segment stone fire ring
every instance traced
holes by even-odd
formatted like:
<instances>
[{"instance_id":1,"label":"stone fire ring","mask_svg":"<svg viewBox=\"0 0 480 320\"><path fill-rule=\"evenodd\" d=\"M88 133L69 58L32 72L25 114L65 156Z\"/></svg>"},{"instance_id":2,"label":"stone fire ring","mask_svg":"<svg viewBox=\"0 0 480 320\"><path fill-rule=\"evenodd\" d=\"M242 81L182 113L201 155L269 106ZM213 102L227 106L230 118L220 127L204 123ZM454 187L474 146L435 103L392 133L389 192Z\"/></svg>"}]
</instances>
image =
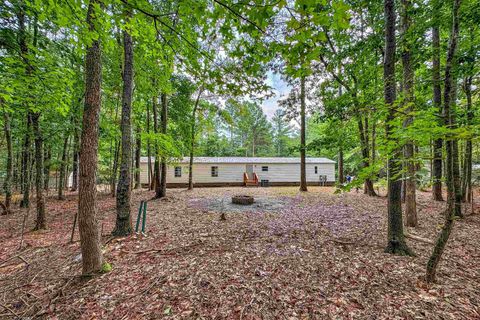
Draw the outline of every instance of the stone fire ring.
<instances>
[{"instance_id":1,"label":"stone fire ring","mask_svg":"<svg viewBox=\"0 0 480 320\"><path fill-rule=\"evenodd\" d=\"M232 197L232 203L242 205L250 205L254 203L254 197L245 195L237 195Z\"/></svg>"}]
</instances>

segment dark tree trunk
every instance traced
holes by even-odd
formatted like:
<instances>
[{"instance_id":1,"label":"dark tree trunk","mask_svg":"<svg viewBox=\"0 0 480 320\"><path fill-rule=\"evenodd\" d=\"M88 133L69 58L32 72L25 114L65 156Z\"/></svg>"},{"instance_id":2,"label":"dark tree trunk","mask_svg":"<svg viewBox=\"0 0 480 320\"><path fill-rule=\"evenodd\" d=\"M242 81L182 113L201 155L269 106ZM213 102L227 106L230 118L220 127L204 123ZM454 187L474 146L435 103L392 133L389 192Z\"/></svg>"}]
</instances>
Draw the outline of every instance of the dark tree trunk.
<instances>
[{"instance_id":1,"label":"dark tree trunk","mask_svg":"<svg viewBox=\"0 0 480 320\"><path fill-rule=\"evenodd\" d=\"M138 126L136 132L136 139L135 160L135 184L134 188L136 189L140 189L141 187L141 182L140 169L141 163L140 165L141 159L141 150L142 146L141 137L141 131L140 126Z\"/></svg>"},{"instance_id":2,"label":"dark tree trunk","mask_svg":"<svg viewBox=\"0 0 480 320\"><path fill-rule=\"evenodd\" d=\"M432 62L433 84L433 101L434 105L438 111L439 118L441 118L442 107L441 94L440 58L440 36L438 18L434 17L434 25L432 28L432 48L433 53ZM432 193L434 201L443 201L442 188L442 162L443 140L439 138L434 141L433 164L433 182ZM438 10L435 6L434 11L434 15L438 15ZM441 120L442 124L443 120Z\"/></svg>"},{"instance_id":3,"label":"dark tree trunk","mask_svg":"<svg viewBox=\"0 0 480 320\"><path fill-rule=\"evenodd\" d=\"M78 219L82 257L82 268L83 274L98 273L101 269L103 260L101 248L101 241L97 217L96 184L97 163L98 155L99 121L99 117L101 106L101 75L102 71L100 39L92 40L86 51L85 74L85 98L82 129L81 137L79 167L80 176L79 187L79 200ZM101 3L96 0L90 0L87 15L87 24L91 32L95 27L95 8Z\"/></svg>"},{"instance_id":4,"label":"dark tree trunk","mask_svg":"<svg viewBox=\"0 0 480 320\"><path fill-rule=\"evenodd\" d=\"M306 136L305 105L305 76L302 76L300 80L300 116L301 120L300 143L300 191L307 191L306 170Z\"/></svg>"},{"instance_id":5,"label":"dark tree trunk","mask_svg":"<svg viewBox=\"0 0 480 320\"><path fill-rule=\"evenodd\" d=\"M448 202L446 220L439 235L430 258L427 264L426 273L426 278L427 282L434 282L436 278L436 272L437 268L453 227L455 212L455 191L453 167L454 163L453 155L453 142L451 137L447 137L446 142L446 182L448 195L447 200ZM452 14L452 26L445 70L444 91L444 103L443 114L446 126L451 129L455 115L451 112L451 102L454 76L452 75L455 62L455 55L459 30L459 16L460 0L454 0Z\"/></svg>"},{"instance_id":6,"label":"dark tree trunk","mask_svg":"<svg viewBox=\"0 0 480 320\"><path fill-rule=\"evenodd\" d=\"M31 106L27 102L25 106L27 110L27 119L23 151L22 168L22 186L23 198L19 206L25 208L30 207L30 201L31 173L32 171L31 164L33 164L31 152L31 135L32 117ZM20 54L25 65L25 76L30 77L33 71L33 64L30 63L30 59L27 38L27 32L25 24L26 20L25 8L26 4L22 1L19 1L17 14L18 22L18 41L20 49ZM34 41L36 43L37 28L37 24L35 20Z\"/></svg>"},{"instance_id":7,"label":"dark tree trunk","mask_svg":"<svg viewBox=\"0 0 480 320\"><path fill-rule=\"evenodd\" d=\"M411 32L411 24L410 11L413 9L409 0L402 0L402 17L401 21L402 29L402 53L403 75L403 80L404 102L407 106L406 108L407 116L403 124L405 128L409 127L413 122L412 112L414 112L414 72L412 62L412 49L410 36ZM404 155L406 167L405 192L405 207L406 225L410 227L416 227L418 223L416 205L416 167L414 159L414 145L412 141L408 141L404 147Z\"/></svg>"},{"instance_id":8,"label":"dark tree trunk","mask_svg":"<svg viewBox=\"0 0 480 320\"><path fill-rule=\"evenodd\" d=\"M189 175L188 190L192 190L193 188L193 161L194 155L195 141L196 119L196 114L198 107L201 95L203 91L203 88L200 88L192 111L191 125L190 140L191 138L190 144L189 165Z\"/></svg>"},{"instance_id":9,"label":"dark tree trunk","mask_svg":"<svg viewBox=\"0 0 480 320\"><path fill-rule=\"evenodd\" d=\"M454 137L452 140L453 172L454 189L455 205L455 216L461 218L463 217L462 206L462 192L461 188L460 165L458 139ZM457 128L456 120L455 117L456 113L457 87L457 81L455 73L455 70L452 70L452 85L450 103L450 127L453 129Z\"/></svg>"},{"instance_id":10,"label":"dark tree trunk","mask_svg":"<svg viewBox=\"0 0 480 320\"><path fill-rule=\"evenodd\" d=\"M64 191L64 186L66 171L67 153L69 137L68 133L67 133L64 138L64 142L62 151L62 155L60 163L60 172L58 190L58 200L65 200Z\"/></svg>"},{"instance_id":11,"label":"dark tree trunk","mask_svg":"<svg viewBox=\"0 0 480 320\"><path fill-rule=\"evenodd\" d=\"M398 141L392 134L394 129L392 122L398 116L395 104L396 94L395 71L395 54L396 50L395 31L395 23L396 17L394 0L384 0L385 20L385 45L384 68L384 87L385 103L388 108L388 112L386 126L386 135L387 143L392 146L396 146L395 149L388 159L388 243L385 252L400 255L412 255L413 253L407 245L404 238L403 227L401 202L400 155L400 150L398 147Z\"/></svg>"},{"instance_id":12,"label":"dark tree trunk","mask_svg":"<svg viewBox=\"0 0 480 320\"><path fill-rule=\"evenodd\" d=\"M343 184L344 180L344 162L343 147L341 146L339 147L338 158L338 183L339 185Z\"/></svg>"},{"instance_id":13,"label":"dark tree trunk","mask_svg":"<svg viewBox=\"0 0 480 320\"><path fill-rule=\"evenodd\" d=\"M462 191L463 201L471 202L472 200L472 138L467 138L465 145L465 153L463 166L463 170ZM470 76L465 78L464 83L464 89L467 100L466 107L466 119L469 126L473 124L474 116L474 112L472 106L472 83L473 77Z\"/></svg>"},{"instance_id":14,"label":"dark tree trunk","mask_svg":"<svg viewBox=\"0 0 480 320\"><path fill-rule=\"evenodd\" d=\"M74 138L73 152L72 173L72 182L71 191L76 191L78 188L78 167L79 163L78 159L79 157L78 151L79 145L79 138L77 129L75 127L74 131L74 135L73 140Z\"/></svg>"},{"instance_id":15,"label":"dark tree trunk","mask_svg":"<svg viewBox=\"0 0 480 320\"><path fill-rule=\"evenodd\" d=\"M361 116L357 114L357 124L359 131L361 145L362 157L362 169L368 168L370 164L369 161L370 158L369 153L368 134L365 130L363 122ZM374 189L372 180L370 178L366 178L364 182L364 190L367 195L372 196L377 196Z\"/></svg>"},{"instance_id":16,"label":"dark tree trunk","mask_svg":"<svg viewBox=\"0 0 480 320\"><path fill-rule=\"evenodd\" d=\"M167 167L166 160L165 156L161 156L161 176L159 192L157 195L157 198L162 198L166 196L166 183ZM161 131L164 136L167 132L167 95L164 93L162 93L161 98L162 111L161 114Z\"/></svg>"},{"instance_id":17,"label":"dark tree trunk","mask_svg":"<svg viewBox=\"0 0 480 320\"><path fill-rule=\"evenodd\" d=\"M51 159L51 146L49 146L45 148L44 157L44 189L48 196L49 190L50 179Z\"/></svg>"},{"instance_id":18,"label":"dark tree trunk","mask_svg":"<svg viewBox=\"0 0 480 320\"><path fill-rule=\"evenodd\" d=\"M20 207L25 208L30 207L30 184L31 178L30 174L31 152L31 114L28 110L27 114L26 129L23 147L22 156L21 187L23 195L23 199L21 200Z\"/></svg>"},{"instance_id":19,"label":"dark tree trunk","mask_svg":"<svg viewBox=\"0 0 480 320\"><path fill-rule=\"evenodd\" d=\"M114 156L113 160L112 169L110 180L110 191L111 197L115 197L116 195L117 175L118 170L118 166L120 150L120 141L115 140L114 143L115 143L114 148Z\"/></svg>"},{"instance_id":20,"label":"dark tree trunk","mask_svg":"<svg viewBox=\"0 0 480 320\"><path fill-rule=\"evenodd\" d=\"M15 190L16 191L20 190L19 183L20 183L19 176L19 170L21 167L21 151L17 150L15 156L15 163L13 171L13 182Z\"/></svg>"},{"instance_id":21,"label":"dark tree trunk","mask_svg":"<svg viewBox=\"0 0 480 320\"><path fill-rule=\"evenodd\" d=\"M124 43L124 57L123 80L122 110L121 123L121 132L122 136L121 143L121 158L119 179L117 187L116 204L117 213L115 229L111 233L116 236L128 236L132 231L131 206L131 183L132 149L131 106L133 82L133 44L132 37L126 29L123 33ZM132 13L127 12L128 20Z\"/></svg>"},{"instance_id":22,"label":"dark tree trunk","mask_svg":"<svg viewBox=\"0 0 480 320\"><path fill-rule=\"evenodd\" d=\"M150 109L147 104L147 120L146 118L147 126L147 132L148 136L147 143L147 163L148 169L147 167L148 177L148 186L149 190L153 190L152 185L152 178L153 174L152 173L152 169L151 164L152 166L151 157L151 153L150 132ZM151 100L153 100L153 105L154 103L155 97Z\"/></svg>"},{"instance_id":23,"label":"dark tree trunk","mask_svg":"<svg viewBox=\"0 0 480 320\"><path fill-rule=\"evenodd\" d=\"M11 212L10 209L12 197L12 187L13 165L13 157L12 140L10 120L9 114L4 110L4 129L7 151L7 156L5 178L4 182L5 200L5 214L9 214Z\"/></svg>"},{"instance_id":24,"label":"dark tree trunk","mask_svg":"<svg viewBox=\"0 0 480 320\"><path fill-rule=\"evenodd\" d=\"M155 198L159 198L161 197L160 174L161 170L160 169L160 160L159 158L160 152L157 140L155 140L154 149L155 154L154 165L154 172L153 181L155 192ZM154 99L153 108L153 129L155 134L159 134L158 121L158 112L157 107L156 98Z\"/></svg>"},{"instance_id":25,"label":"dark tree trunk","mask_svg":"<svg viewBox=\"0 0 480 320\"><path fill-rule=\"evenodd\" d=\"M44 178L43 174L44 170L43 161L43 139L40 127L40 113L37 112L32 115L32 125L34 133L35 147L35 172L36 200L36 209L37 213L36 222L34 230L43 230L47 228L46 222L45 211L44 184Z\"/></svg>"}]
</instances>

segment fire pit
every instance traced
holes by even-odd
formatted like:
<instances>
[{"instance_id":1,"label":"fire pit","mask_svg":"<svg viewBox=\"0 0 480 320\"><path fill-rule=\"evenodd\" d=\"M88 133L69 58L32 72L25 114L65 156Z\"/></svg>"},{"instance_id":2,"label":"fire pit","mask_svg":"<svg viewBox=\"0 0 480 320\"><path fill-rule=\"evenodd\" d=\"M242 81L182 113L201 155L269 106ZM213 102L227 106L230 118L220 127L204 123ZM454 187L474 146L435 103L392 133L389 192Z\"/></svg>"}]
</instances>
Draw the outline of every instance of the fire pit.
<instances>
[{"instance_id":1,"label":"fire pit","mask_svg":"<svg viewBox=\"0 0 480 320\"><path fill-rule=\"evenodd\" d=\"M254 203L254 197L245 195L237 195L232 197L232 203L236 204L245 205L250 205Z\"/></svg>"}]
</instances>

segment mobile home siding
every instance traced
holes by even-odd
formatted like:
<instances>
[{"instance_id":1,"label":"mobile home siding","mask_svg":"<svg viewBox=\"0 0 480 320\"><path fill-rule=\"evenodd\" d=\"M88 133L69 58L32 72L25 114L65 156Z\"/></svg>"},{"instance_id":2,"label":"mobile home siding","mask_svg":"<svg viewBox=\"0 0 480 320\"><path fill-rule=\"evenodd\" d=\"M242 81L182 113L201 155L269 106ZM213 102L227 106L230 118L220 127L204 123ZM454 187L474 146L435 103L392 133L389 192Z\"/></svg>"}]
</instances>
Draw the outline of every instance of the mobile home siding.
<instances>
[{"instance_id":1,"label":"mobile home siding","mask_svg":"<svg viewBox=\"0 0 480 320\"><path fill-rule=\"evenodd\" d=\"M193 168L193 182L199 184L232 184L241 185L243 182L243 175L246 171L247 163L194 163ZM258 176L260 180L267 180L271 183L298 183L300 179L300 163L264 163L258 162L253 165L253 170ZM306 163L307 182L312 183L318 183L320 180L320 176L326 176L329 183L335 182L335 163ZM182 162L183 163L167 165L167 184L172 185L188 184L188 163ZM141 162L141 184L148 184L148 170L146 162ZM212 177L212 166L218 167L218 177ZM175 167L181 167L181 177L175 177ZM268 167L268 171L262 171L262 167ZM315 167L317 167L317 171L315 173Z\"/></svg>"}]
</instances>

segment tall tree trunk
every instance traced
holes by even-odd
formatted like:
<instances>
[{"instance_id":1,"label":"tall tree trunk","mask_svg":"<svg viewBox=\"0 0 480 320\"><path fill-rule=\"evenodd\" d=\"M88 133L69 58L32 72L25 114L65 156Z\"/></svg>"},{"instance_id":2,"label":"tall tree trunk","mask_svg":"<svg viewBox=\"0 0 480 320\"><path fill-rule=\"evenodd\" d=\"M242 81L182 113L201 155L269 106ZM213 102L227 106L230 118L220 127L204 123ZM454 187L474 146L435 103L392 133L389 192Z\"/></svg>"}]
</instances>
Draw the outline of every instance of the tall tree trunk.
<instances>
[{"instance_id":1,"label":"tall tree trunk","mask_svg":"<svg viewBox=\"0 0 480 320\"><path fill-rule=\"evenodd\" d=\"M199 90L192 112L190 137L191 139L190 143L189 166L189 175L188 190L192 190L193 188L193 161L194 155L195 141L196 119L196 114L198 107L201 95L203 91L203 90L202 86Z\"/></svg>"},{"instance_id":2,"label":"tall tree trunk","mask_svg":"<svg viewBox=\"0 0 480 320\"><path fill-rule=\"evenodd\" d=\"M132 37L127 30L123 30L124 48L123 88L122 103L121 130L122 137L121 142L121 157L119 181L117 186L116 205L117 212L115 229L111 233L116 236L128 236L132 231L131 206L131 183L132 149L131 106L133 82L133 44ZM131 12L126 12L127 20L130 20Z\"/></svg>"},{"instance_id":3,"label":"tall tree trunk","mask_svg":"<svg viewBox=\"0 0 480 320\"><path fill-rule=\"evenodd\" d=\"M411 23L410 12L412 9L411 4L409 0L402 0L402 23L402 53L403 75L404 102L407 106L406 110L407 116L403 124L405 128L409 127L413 122L413 118L412 114L414 111L414 73L411 55L412 51L410 35L411 33ZM404 147L404 154L406 167L405 194L405 205L406 225L410 227L416 227L418 222L417 218L416 201L416 168L414 158L414 144L410 139Z\"/></svg>"},{"instance_id":4,"label":"tall tree trunk","mask_svg":"<svg viewBox=\"0 0 480 320\"><path fill-rule=\"evenodd\" d=\"M441 90L440 61L440 35L438 18L435 17L438 13L438 9L435 5L434 10L434 25L432 28L432 48L433 53L432 62L433 84L433 102L436 109L438 110L439 118L441 118L442 107ZM442 188L442 162L443 141L440 137L434 140L433 165L433 182L432 193L434 201L443 201Z\"/></svg>"},{"instance_id":5,"label":"tall tree trunk","mask_svg":"<svg viewBox=\"0 0 480 320\"><path fill-rule=\"evenodd\" d=\"M89 274L99 272L102 267L103 257L102 257L100 233L97 217L96 184L97 163L98 155L99 121L99 117L101 106L101 75L102 71L100 39L94 39L86 50L85 75L85 97L80 149L79 170L80 174L79 189L79 201L78 218L82 257L82 268L83 274ZM101 3L97 0L91 0L88 5L87 22L90 31L94 31L95 27L95 8L101 7Z\"/></svg>"},{"instance_id":6,"label":"tall tree trunk","mask_svg":"<svg viewBox=\"0 0 480 320\"><path fill-rule=\"evenodd\" d=\"M439 235L430 258L427 264L426 273L426 280L429 282L434 282L436 278L436 270L452 230L455 216L455 190L453 172L454 157L452 142L452 137L447 137L446 142L446 181L448 197L447 198L447 211L446 220ZM451 129L454 115L451 111L451 103L453 84L453 70L455 62L455 57L459 28L459 16L460 0L454 0L452 14L452 26L445 70L444 91L444 102L443 114L446 126Z\"/></svg>"},{"instance_id":7,"label":"tall tree trunk","mask_svg":"<svg viewBox=\"0 0 480 320\"><path fill-rule=\"evenodd\" d=\"M38 112L32 115L32 125L34 133L35 149L35 169L36 203L36 212L37 210L36 224L33 230L43 230L47 228L46 222L45 209L44 186L44 178L43 174L44 170L43 159L43 139L39 121L40 119L40 113Z\"/></svg>"},{"instance_id":8,"label":"tall tree trunk","mask_svg":"<svg viewBox=\"0 0 480 320\"><path fill-rule=\"evenodd\" d=\"M60 164L60 172L58 190L58 200L65 200L64 191L64 184L66 172L67 152L69 138L69 134L67 133L66 133L64 138L64 142L63 146L61 159Z\"/></svg>"},{"instance_id":9,"label":"tall tree trunk","mask_svg":"<svg viewBox=\"0 0 480 320\"><path fill-rule=\"evenodd\" d=\"M463 201L471 202L472 200L472 150L472 138L467 138L465 145L465 153L463 167L463 172L462 191ZM472 106L472 89L471 91L473 77L469 76L464 79L464 89L467 100L466 109L466 115L467 125L471 126L473 124L474 116L474 112Z\"/></svg>"},{"instance_id":10,"label":"tall tree trunk","mask_svg":"<svg viewBox=\"0 0 480 320\"><path fill-rule=\"evenodd\" d=\"M141 187L141 177L140 173L141 159L141 150L142 146L141 135L141 130L140 126L138 126L136 132L136 139L135 160L135 184L134 188L136 189L140 189Z\"/></svg>"},{"instance_id":11,"label":"tall tree trunk","mask_svg":"<svg viewBox=\"0 0 480 320\"><path fill-rule=\"evenodd\" d=\"M161 176L159 192L157 196L158 198L162 198L166 196L166 183L167 167L166 160L165 156L161 156ZM166 93L162 93L161 98L162 111L161 112L161 131L164 136L167 132L167 97Z\"/></svg>"},{"instance_id":12,"label":"tall tree trunk","mask_svg":"<svg viewBox=\"0 0 480 320\"><path fill-rule=\"evenodd\" d=\"M305 102L305 76L302 76L300 80L300 114L301 120L300 143L300 191L307 191L306 168L306 126L305 115L306 111Z\"/></svg>"},{"instance_id":13,"label":"tall tree trunk","mask_svg":"<svg viewBox=\"0 0 480 320\"><path fill-rule=\"evenodd\" d=\"M161 196L160 176L161 172L160 167L160 161L159 157L160 153L158 142L155 138L154 150L155 154L154 165L154 177L153 175L154 181L153 181L155 192L155 198L160 198ZM158 123L158 114L157 105L156 101L157 97L155 97L153 105L153 129L156 136L159 132Z\"/></svg>"},{"instance_id":14,"label":"tall tree trunk","mask_svg":"<svg viewBox=\"0 0 480 320\"><path fill-rule=\"evenodd\" d=\"M13 165L13 157L12 140L10 120L9 114L4 110L4 130L7 149L7 153L6 170L4 183L5 197L5 214L9 214L11 212L10 209L12 197L12 187Z\"/></svg>"},{"instance_id":15,"label":"tall tree trunk","mask_svg":"<svg viewBox=\"0 0 480 320\"><path fill-rule=\"evenodd\" d=\"M404 238L402 216L401 199L400 160L400 149L396 147L394 151L388 158L388 243L384 252L401 255L412 255L413 253L407 245ZM384 0L385 20L385 45L384 68L384 87L385 103L388 108L388 112L386 126L386 137L388 145L394 146L398 145L398 140L392 136L394 128L392 123L398 115L398 113L394 104L396 97L395 68L395 54L396 50L395 31L395 22L396 18L395 9L395 0Z\"/></svg>"}]
</instances>

